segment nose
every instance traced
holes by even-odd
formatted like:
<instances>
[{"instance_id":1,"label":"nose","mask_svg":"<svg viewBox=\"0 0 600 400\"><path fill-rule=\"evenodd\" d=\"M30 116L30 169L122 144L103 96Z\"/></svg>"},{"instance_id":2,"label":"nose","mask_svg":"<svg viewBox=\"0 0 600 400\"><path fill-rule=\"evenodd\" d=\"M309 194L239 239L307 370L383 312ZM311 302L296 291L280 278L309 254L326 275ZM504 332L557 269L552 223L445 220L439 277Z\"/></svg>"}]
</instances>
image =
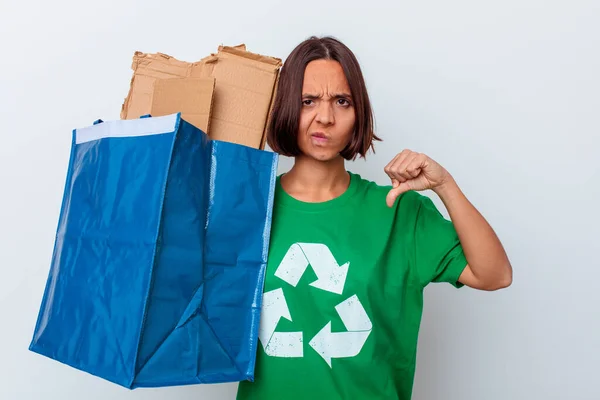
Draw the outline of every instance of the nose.
<instances>
[{"instance_id":1,"label":"nose","mask_svg":"<svg viewBox=\"0 0 600 400\"><path fill-rule=\"evenodd\" d=\"M316 121L322 124L326 125L330 125L335 122L334 113L330 103L323 100L319 106L317 112Z\"/></svg>"}]
</instances>

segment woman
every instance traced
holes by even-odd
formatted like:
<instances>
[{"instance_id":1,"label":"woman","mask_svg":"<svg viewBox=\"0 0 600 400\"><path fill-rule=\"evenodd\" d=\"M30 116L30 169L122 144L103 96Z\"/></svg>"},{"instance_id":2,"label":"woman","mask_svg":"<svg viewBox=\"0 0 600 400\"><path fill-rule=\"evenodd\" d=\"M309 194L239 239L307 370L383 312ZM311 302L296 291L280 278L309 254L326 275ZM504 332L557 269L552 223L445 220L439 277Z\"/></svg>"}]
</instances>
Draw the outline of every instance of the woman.
<instances>
[{"instance_id":1,"label":"woman","mask_svg":"<svg viewBox=\"0 0 600 400\"><path fill-rule=\"evenodd\" d=\"M422 313L424 287L431 282L447 282L457 287L466 286L483 290L496 290L511 285L512 268L500 242L489 225L465 197L450 173L428 156L408 150L401 151L384 169L391 181L391 186L380 186L346 170L345 161L365 156L378 138L373 132L372 112L361 70L353 53L342 43L332 38L313 38L300 44L290 55L284 65L268 131L268 143L275 152L296 158L292 169L278 178L277 183L269 257L263 299L255 382L240 382L237 399L410 399L412 390L419 325ZM417 191L434 190L447 208L452 222L443 218L429 198Z\"/></svg>"}]
</instances>

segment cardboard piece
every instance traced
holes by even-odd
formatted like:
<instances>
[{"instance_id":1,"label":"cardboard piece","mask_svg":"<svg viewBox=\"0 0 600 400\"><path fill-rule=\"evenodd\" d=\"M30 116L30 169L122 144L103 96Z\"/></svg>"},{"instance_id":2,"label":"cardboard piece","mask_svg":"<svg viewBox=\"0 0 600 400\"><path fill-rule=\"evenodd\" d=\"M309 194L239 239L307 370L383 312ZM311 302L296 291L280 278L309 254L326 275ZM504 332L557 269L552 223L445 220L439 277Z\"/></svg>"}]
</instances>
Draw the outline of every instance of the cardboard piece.
<instances>
[{"instance_id":1,"label":"cardboard piece","mask_svg":"<svg viewBox=\"0 0 600 400\"><path fill-rule=\"evenodd\" d=\"M183 119L200 129L206 133L210 130L210 119L215 82L214 78L180 78L176 79L159 79L155 81L150 113L153 116L164 116L180 112Z\"/></svg>"},{"instance_id":2,"label":"cardboard piece","mask_svg":"<svg viewBox=\"0 0 600 400\"><path fill-rule=\"evenodd\" d=\"M212 54L196 62L186 62L162 53L151 54L139 52L134 53L132 68L134 72L131 82L129 93L122 107L121 119L137 118L145 114L160 116L157 112L171 113L181 111L184 119L189 120L183 110L209 110L209 121L205 130L200 126L212 139L236 143L255 148L264 149L267 123L269 117L282 63L280 59L248 52L244 44L236 46L219 46L217 54ZM195 95L196 90L207 90L207 83L202 84L198 82L186 86L195 79L214 79L213 94ZM177 80L178 82L165 83L166 80ZM157 102L161 106L152 111ZM162 93L169 93L163 99ZM212 99L209 105L208 98Z\"/></svg>"}]
</instances>

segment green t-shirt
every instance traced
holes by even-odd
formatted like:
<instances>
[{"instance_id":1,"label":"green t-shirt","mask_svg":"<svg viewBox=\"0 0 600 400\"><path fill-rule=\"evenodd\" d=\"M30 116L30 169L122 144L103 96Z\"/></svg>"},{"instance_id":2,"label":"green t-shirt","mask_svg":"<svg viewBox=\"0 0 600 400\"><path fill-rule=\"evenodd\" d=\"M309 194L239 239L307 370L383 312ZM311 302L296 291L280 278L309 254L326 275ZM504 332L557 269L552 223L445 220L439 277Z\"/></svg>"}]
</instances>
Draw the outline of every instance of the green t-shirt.
<instances>
[{"instance_id":1,"label":"green t-shirt","mask_svg":"<svg viewBox=\"0 0 600 400\"><path fill-rule=\"evenodd\" d=\"M418 336L423 306L423 289L429 282L448 282L459 288L458 278L466 265L466 260L453 224L445 219L428 197L413 191L401 195L392 208L387 207L385 199L390 187L380 186L350 172L350 187L339 197L323 203L307 203L296 200L282 190L279 177L277 183L269 256L265 282L254 383L246 381L240 383L237 398L241 400L318 399L410 399L412 392Z\"/></svg>"}]
</instances>

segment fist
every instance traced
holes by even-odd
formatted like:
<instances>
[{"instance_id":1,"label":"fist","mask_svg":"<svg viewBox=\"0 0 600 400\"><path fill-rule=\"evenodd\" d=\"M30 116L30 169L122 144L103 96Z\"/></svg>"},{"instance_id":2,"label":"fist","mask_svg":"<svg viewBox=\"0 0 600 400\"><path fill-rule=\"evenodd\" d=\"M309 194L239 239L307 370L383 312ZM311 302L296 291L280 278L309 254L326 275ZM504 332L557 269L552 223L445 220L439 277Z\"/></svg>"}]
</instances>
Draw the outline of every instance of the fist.
<instances>
[{"instance_id":1,"label":"fist","mask_svg":"<svg viewBox=\"0 0 600 400\"><path fill-rule=\"evenodd\" d=\"M393 160L383 169L391 180L393 187L388 194L386 200L387 205L391 207L399 195L410 190L420 191L429 189L433 190L442 185L449 180L449 173L439 164L424 154L411 151L412 150L404 150L393 158Z\"/></svg>"}]
</instances>

